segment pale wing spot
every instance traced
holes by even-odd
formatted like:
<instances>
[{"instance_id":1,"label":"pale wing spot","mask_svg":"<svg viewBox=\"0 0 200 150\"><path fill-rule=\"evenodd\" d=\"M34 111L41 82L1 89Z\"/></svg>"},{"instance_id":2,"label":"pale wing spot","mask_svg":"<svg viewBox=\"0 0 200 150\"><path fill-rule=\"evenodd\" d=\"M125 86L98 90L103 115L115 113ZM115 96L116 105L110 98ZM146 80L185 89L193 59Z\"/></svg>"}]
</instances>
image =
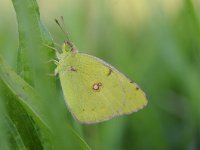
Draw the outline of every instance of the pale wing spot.
<instances>
[{"instance_id":1,"label":"pale wing spot","mask_svg":"<svg viewBox=\"0 0 200 150\"><path fill-rule=\"evenodd\" d=\"M96 84L94 84L93 87L94 90L98 90L99 88L100 87Z\"/></svg>"},{"instance_id":2,"label":"pale wing spot","mask_svg":"<svg viewBox=\"0 0 200 150\"><path fill-rule=\"evenodd\" d=\"M102 87L102 83L100 82L96 83L94 83L92 87L93 90L96 91L100 91L101 87Z\"/></svg>"}]
</instances>

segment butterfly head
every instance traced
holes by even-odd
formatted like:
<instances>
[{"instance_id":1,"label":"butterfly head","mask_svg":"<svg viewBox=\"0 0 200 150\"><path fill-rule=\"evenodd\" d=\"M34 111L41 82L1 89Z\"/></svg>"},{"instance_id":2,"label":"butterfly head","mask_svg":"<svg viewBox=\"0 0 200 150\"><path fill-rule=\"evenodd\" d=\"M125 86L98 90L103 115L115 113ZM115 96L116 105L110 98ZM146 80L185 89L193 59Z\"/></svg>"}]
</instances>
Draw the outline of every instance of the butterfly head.
<instances>
[{"instance_id":1,"label":"butterfly head","mask_svg":"<svg viewBox=\"0 0 200 150\"><path fill-rule=\"evenodd\" d=\"M62 46L62 53L71 53L76 54L78 51L76 47L75 47L73 43L68 40L64 41L64 42Z\"/></svg>"},{"instance_id":2,"label":"butterfly head","mask_svg":"<svg viewBox=\"0 0 200 150\"><path fill-rule=\"evenodd\" d=\"M56 24L57 24L66 36L66 39L68 40L65 40L62 46L62 53L67 53L65 54L71 53L76 54L78 51L76 47L74 45L69 39L68 32L66 32L65 27L64 29L56 18L55 20ZM63 16L61 16L61 19L63 23L63 25L65 25L64 22Z\"/></svg>"}]
</instances>

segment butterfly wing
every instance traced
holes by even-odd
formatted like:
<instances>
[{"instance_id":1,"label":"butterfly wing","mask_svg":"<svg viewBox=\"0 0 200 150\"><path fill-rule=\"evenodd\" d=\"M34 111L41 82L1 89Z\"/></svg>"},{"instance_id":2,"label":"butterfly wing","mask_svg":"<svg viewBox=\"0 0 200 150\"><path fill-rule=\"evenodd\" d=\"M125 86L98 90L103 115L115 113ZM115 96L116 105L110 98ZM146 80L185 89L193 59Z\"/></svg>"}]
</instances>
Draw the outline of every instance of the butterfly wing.
<instances>
[{"instance_id":1,"label":"butterfly wing","mask_svg":"<svg viewBox=\"0 0 200 150\"><path fill-rule=\"evenodd\" d=\"M125 114L129 114L143 108L147 103L146 97L143 91L136 84L126 77L116 69L102 60L92 56L86 54L78 53L76 54L71 54L66 57L60 61L58 68L62 87L67 104L71 112L76 119L83 123L95 123L107 120L113 117Z\"/></svg>"}]
</instances>

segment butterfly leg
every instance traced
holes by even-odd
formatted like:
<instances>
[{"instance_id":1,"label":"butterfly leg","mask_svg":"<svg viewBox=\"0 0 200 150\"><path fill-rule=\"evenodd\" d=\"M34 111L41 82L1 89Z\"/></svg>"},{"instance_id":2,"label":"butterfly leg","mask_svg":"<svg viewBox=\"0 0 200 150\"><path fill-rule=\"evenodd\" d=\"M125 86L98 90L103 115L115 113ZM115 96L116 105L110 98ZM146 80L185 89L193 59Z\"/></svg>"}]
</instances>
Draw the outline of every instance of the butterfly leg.
<instances>
[{"instance_id":1,"label":"butterfly leg","mask_svg":"<svg viewBox=\"0 0 200 150\"><path fill-rule=\"evenodd\" d=\"M47 62L47 63L51 63L52 62L57 65L59 65L59 63L56 59L52 59Z\"/></svg>"},{"instance_id":2,"label":"butterfly leg","mask_svg":"<svg viewBox=\"0 0 200 150\"><path fill-rule=\"evenodd\" d=\"M58 68L57 67L54 71L54 73L50 74L46 74L49 76L53 77L57 76L58 72Z\"/></svg>"},{"instance_id":3,"label":"butterfly leg","mask_svg":"<svg viewBox=\"0 0 200 150\"><path fill-rule=\"evenodd\" d=\"M58 51L55 47L47 45L48 44L42 44L45 46L51 49L56 51L57 52Z\"/></svg>"}]
</instances>

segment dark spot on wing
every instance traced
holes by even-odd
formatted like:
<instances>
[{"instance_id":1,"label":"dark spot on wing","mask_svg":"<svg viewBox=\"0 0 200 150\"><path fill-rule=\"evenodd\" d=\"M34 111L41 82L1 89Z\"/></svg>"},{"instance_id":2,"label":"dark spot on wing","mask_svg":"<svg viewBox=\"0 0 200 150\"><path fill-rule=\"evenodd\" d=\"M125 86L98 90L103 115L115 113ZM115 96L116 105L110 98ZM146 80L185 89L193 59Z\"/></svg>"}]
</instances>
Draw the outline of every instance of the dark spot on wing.
<instances>
[{"instance_id":1,"label":"dark spot on wing","mask_svg":"<svg viewBox=\"0 0 200 150\"><path fill-rule=\"evenodd\" d=\"M105 75L110 76L113 70L112 69L109 65L105 64L103 65L108 69L108 73Z\"/></svg>"},{"instance_id":2,"label":"dark spot on wing","mask_svg":"<svg viewBox=\"0 0 200 150\"><path fill-rule=\"evenodd\" d=\"M131 85L132 84L135 84L136 86L136 88L134 89L139 90L140 89L138 85L132 80L130 80Z\"/></svg>"},{"instance_id":3,"label":"dark spot on wing","mask_svg":"<svg viewBox=\"0 0 200 150\"><path fill-rule=\"evenodd\" d=\"M107 76L110 76L112 72L112 70L113 69L109 68Z\"/></svg>"},{"instance_id":4,"label":"dark spot on wing","mask_svg":"<svg viewBox=\"0 0 200 150\"><path fill-rule=\"evenodd\" d=\"M78 71L77 70L74 66L70 66L69 71L74 72Z\"/></svg>"},{"instance_id":5,"label":"dark spot on wing","mask_svg":"<svg viewBox=\"0 0 200 150\"><path fill-rule=\"evenodd\" d=\"M85 111L85 109L82 109L82 111Z\"/></svg>"},{"instance_id":6,"label":"dark spot on wing","mask_svg":"<svg viewBox=\"0 0 200 150\"><path fill-rule=\"evenodd\" d=\"M136 86L136 90L139 90L139 88L140 87Z\"/></svg>"}]
</instances>

